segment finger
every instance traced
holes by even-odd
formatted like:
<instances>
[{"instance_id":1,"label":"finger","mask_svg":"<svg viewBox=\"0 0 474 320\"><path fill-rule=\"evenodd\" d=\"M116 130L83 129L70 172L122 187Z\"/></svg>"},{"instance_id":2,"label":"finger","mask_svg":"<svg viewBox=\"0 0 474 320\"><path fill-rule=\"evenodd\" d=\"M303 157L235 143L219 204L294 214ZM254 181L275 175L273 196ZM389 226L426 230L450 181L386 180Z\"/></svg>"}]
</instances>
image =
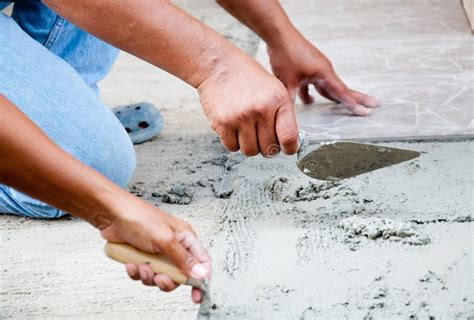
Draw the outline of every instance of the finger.
<instances>
[{"instance_id":1,"label":"finger","mask_svg":"<svg viewBox=\"0 0 474 320\"><path fill-rule=\"evenodd\" d=\"M239 149L239 144L238 140L237 131L235 130L229 129L225 129L220 132L219 131L219 135L221 142L226 149L232 152L238 151Z\"/></svg>"},{"instance_id":2,"label":"finger","mask_svg":"<svg viewBox=\"0 0 474 320\"><path fill-rule=\"evenodd\" d=\"M202 293L200 289L196 288L192 288L191 293L191 295L192 301L196 303L200 303L202 300Z\"/></svg>"},{"instance_id":3,"label":"finger","mask_svg":"<svg viewBox=\"0 0 474 320\"><path fill-rule=\"evenodd\" d=\"M310 104L314 102L314 98L313 96L309 94L309 85L307 84L300 86L299 91L299 97L304 104Z\"/></svg>"},{"instance_id":4,"label":"finger","mask_svg":"<svg viewBox=\"0 0 474 320\"><path fill-rule=\"evenodd\" d=\"M187 250L176 238L174 232L172 235L168 234L165 236L167 240L158 241L158 243L162 243L161 247L163 252L169 256L181 270L185 274L195 279L200 280L205 279L208 274L208 272L206 268L196 260L192 253Z\"/></svg>"},{"instance_id":5,"label":"finger","mask_svg":"<svg viewBox=\"0 0 474 320\"><path fill-rule=\"evenodd\" d=\"M314 85L315 88L319 94L329 100L339 103L340 101L329 94L325 88L322 88L316 85Z\"/></svg>"},{"instance_id":6,"label":"finger","mask_svg":"<svg viewBox=\"0 0 474 320\"><path fill-rule=\"evenodd\" d=\"M343 82L336 76L332 76L322 79L314 79L311 82L319 94L328 99L337 102L341 103L342 102L340 97L347 89Z\"/></svg>"},{"instance_id":7,"label":"finger","mask_svg":"<svg viewBox=\"0 0 474 320\"><path fill-rule=\"evenodd\" d=\"M366 116L372 113L370 109L358 103L358 102L352 95L351 91L344 87L339 86L335 86L333 90L334 91L328 90L328 93L341 103L355 115L358 116Z\"/></svg>"},{"instance_id":8,"label":"finger","mask_svg":"<svg viewBox=\"0 0 474 320\"><path fill-rule=\"evenodd\" d=\"M258 140L259 148L261 152L264 157L273 157L277 156L280 152L280 148L276 134L275 129L274 119L266 119L265 122L259 122L257 126L257 136Z\"/></svg>"},{"instance_id":9,"label":"finger","mask_svg":"<svg viewBox=\"0 0 474 320\"><path fill-rule=\"evenodd\" d=\"M277 77L284 85L287 90L289 96L291 101L294 103L295 102L297 93L299 80L295 77L296 78L290 77L292 78L285 78Z\"/></svg>"},{"instance_id":10,"label":"finger","mask_svg":"<svg viewBox=\"0 0 474 320\"><path fill-rule=\"evenodd\" d=\"M352 95L358 103L365 106L366 107L372 108L376 108L380 106L380 104L381 104L379 100L373 97L360 92L354 90L350 90L352 94Z\"/></svg>"},{"instance_id":11,"label":"finger","mask_svg":"<svg viewBox=\"0 0 474 320\"><path fill-rule=\"evenodd\" d=\"M138 266L138 270L140 278L143 284L149 286L153 286L154 284L153 280L154 274L154 273L149 265L145 264Z\"/></svg>"},{"instance_id":12,"label":"finger","mask_svg":"<svg viewBox=\"0 0 474 320\"><path fill-rule=\"evenodd\" d=\"M259 152L257 137L255 125L248 123L244 123L241 127L238 132L238 142L242 153L247 156L256 156Z\"/></svg>"},{"instance_id":13,"label":"finger","mask_svg":"<svg viewBox=\"0 0 474 320\"><path fill-rule=\"evenodd\" d=\"M281 148L285 154L294 154L298 149L298 132L295 112L292 104L288 101L279 108L276 114L275 126L276 130L277 137Z\"/></svg>"},{"instance_id":14,"label":"finger","mask_svg":"<svg viewBox=\"0 0 474 320\"><path fill-rule=\"evenodd\" d=\"M179 242L199 261L197 262L206 262L211 260L205 249L195 235L187 231L180 231L176 233L176 237Z\"/></svg>"},{"instance_id":15,"label":"finger","mask_svg":"<svg viewBox=\"0 0 474 320\"><path fill-rule=\"evenodd\" d=\"M346 106L352 113L353 115L358 116L367 116L371 114L371 110L363 105L358 104L354 106Z\"/></svg>"},{"instance_id":16,"label":"finger","mask_svg":"<svg viewBox=\"0 0 474 320\"><path fill-rule=\"evenodd\" d=\"M345 107L351 111L353 115L360 116L368 116L371 112L371 110L362 105L361 105L352 97L350 92L349 90L345 90L345 91L339 94L339 100Z\"/></svg>"},{"instance_id":17,"label":"finger","mask_svg":"<svg viewBox=\"0 0 474 320\"><path fill-rule=\"evenodd\" d=\"M164 274L156 274L153 278L153 283L159 287L162 291L167 292L171 291L175 289L180 285L176 283L170 278L170 277Z\"/></svg>"},{"instance_id":18,"label":"finger","mask_svg":"<svg viewBox=\"0 0 474 320\"><path fill-rule=\"evenodd\" d=\"M195 235L191 233L186 231L177 232L177 238L183 245L197 260L206 270L206 275L204 278L211 280L212 272L212 262L210 257L205 249Z\"/></svg>"},{"instance_id":19,"label":"finger","mask_svg":"<svg viewBox=\"0 0 474 320\"><path fill-rule=\"evenodd\" d=\"M287 89L289 96L292 102L294 103L296 99L297 86L288 86Z\"/></svg>"},{"instance_id":20,"label":"finger","mask_svg":"<svg viewBox=\"0 0 474 320\"><path fill-rule=\"evenodd\" d=\"M126 271L129 276L132 280L140 280L140 276L138 271L138 267L137 265L130 263L128 263L124 266L126 267Z\"/></svg>"}]
</instances>

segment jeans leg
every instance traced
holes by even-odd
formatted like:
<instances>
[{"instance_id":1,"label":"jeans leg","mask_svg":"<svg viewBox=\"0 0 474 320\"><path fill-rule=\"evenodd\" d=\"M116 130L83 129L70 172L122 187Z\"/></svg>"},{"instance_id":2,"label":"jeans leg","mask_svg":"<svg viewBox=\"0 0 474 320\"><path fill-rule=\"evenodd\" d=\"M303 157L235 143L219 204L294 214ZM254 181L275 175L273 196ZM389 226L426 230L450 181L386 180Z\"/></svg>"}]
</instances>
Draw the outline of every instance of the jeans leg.
<instances>
[{"instance_id":1,"label":"jeans leg","mask_svg":"<svg viewBox=\"0 0 474 320\"><path fill-rule=\"evenodd\" d=\"M41 2L37 1L22 1L15 4L13 10L12 17L24 31L34 39L56 55L60 57L76 70L87 84L97 93L98 91L97 82L104 78L110 70L119 52L116 48L108 44L78 28L54 12Z\"/></svg>"},{"instance_id":2,"label":"jeans leg","mask_svg":"<svg viewBox=\"0 0 474 320\"><path fill-rule=\"evenodd\" d=\"M12 3L10 2L0 2L0 11L4 9L10 5Z\"/></svg>"},{"instance_id":3,"label":"jeans leg","mask_svg":"<svg viewBox=\"0 0 474 320\"><path fill-rule=\"evenodd\" d=\"M132 174L135 166L135 156L133 146L124 128L113 114L90 89L81 77L72 67L27 35L12 19L0 12L0 92L15 105L51 138L61 148L87 165L100 172L120 186L125 187ZM0 212L36 217L49 218L64 215L60 211L20 193L7 186L0 186Z\"/></svg>"}]
</instances>

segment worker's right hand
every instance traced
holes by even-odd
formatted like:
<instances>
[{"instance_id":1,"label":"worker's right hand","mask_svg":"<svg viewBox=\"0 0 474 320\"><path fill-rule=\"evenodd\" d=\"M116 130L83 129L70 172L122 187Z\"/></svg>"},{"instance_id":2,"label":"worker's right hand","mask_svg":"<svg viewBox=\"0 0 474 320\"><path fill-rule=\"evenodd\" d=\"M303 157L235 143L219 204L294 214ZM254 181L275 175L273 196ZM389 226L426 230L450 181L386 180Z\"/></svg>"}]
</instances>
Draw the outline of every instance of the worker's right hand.
<instances>
[{"instance_id":1,"label":"worker's right hand","mask_svg":"<svg viewBox=\"0 0 474 320\"><path fill-rule=\"evenodd\" d=\"M243 154L251 156L261 153L265 156L274 156L281 150L287 154L295 154L298 148L298 132L293 104L283 84L276 78L268 73L257 63L247 56L242 54L238 58L219 66L217 71L212 74L198 86L198 90L202 106L210 122L212 128L219 136L224 146L230 151L236 151L240 149Z\"/></svg>"},{"instance_id":2,"label":"worker's right hand","mask_svg":"<svg viewBox=\"0 0 474 320\"><path fill-rule=\"evenodd\" d=\"M211 273L211 259L197 238L195 233L189 224L182 220L178 219L143 201L130 195L123 200L115 211L117 217L107 226L101 230L101 235L107 240L120 243L128 243L141 250L153 253L163 253L169 256L186 276L199 280L209 278ZM172 281L170 277L164 274L154 274L149 265L142 265L126 264L126 271L133 280L140 280L146 285L152 286L157 285L162 291L170 291L175 289L178 285ZM192 300L198 304L202 299L201 292L193 287L192 294Z\"/></svg>"}]
</instances>

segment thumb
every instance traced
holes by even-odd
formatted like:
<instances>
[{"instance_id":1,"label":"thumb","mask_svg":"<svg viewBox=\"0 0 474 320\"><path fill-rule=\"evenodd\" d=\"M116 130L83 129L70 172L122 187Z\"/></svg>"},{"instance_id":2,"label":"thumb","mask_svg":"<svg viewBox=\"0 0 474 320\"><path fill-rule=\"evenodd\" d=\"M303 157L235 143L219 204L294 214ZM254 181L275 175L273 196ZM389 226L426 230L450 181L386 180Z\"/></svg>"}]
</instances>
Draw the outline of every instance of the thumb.
<instances>
[{"instance_id":1,"label":"thumb","mask_svg":"<svg viewBox=\"0 0 474 320\"><path fill-rule=\"evenodd\" d=\"M284 153L290 155L296 153L298 149L298 131L296 119L295 111L291 102L287 101L286 103L279 108L276 114L275 124L275 128L277 136L280 146Z\"/></svg>"},{"instance_id":2,"label":"thumb","mask_svg":"<svg viewBox=\"0 0 474 320\"><path fill-rule=\"evenodd\" d=\"M192 253L186 249L186 248L178 239L173 232L173 236L170 236L168 240L163 242L160 246L162 252L168 255L175 263L182 272L189 277L191 277L198 280L202 280L209 276L208 271L203 264L199 263Z\"/></svg>"}]
</instances>

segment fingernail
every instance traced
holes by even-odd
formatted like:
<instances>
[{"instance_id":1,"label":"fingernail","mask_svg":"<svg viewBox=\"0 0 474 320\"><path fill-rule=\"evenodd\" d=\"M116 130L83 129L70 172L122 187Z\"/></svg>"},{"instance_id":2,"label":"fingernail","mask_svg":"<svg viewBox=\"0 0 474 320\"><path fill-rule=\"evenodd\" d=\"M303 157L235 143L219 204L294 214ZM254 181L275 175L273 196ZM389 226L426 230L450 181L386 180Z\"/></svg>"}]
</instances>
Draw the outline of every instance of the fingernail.
<instances>
[{"instance_id":1,"label":"fingernail","mask_svg":"<svg viewBox=\"0 0 474 320\"><path fill-rule=\"evenodd\" d=\"M358 105L354 107L353 111L355 115L364 116L370 115L371 111L365 107L361 105Z\"/></svg>"},{"instance_id":2,"label":"fingernail","mask_svg":"<svg viewBox=\"0 0 474 320\"><path fill-rule=\"evenodd\" d=\"M198 263L194 265L191 271L191 276L196 279L204 279L207 275L207 271L205 267L202 264Z\"/></svg>"},{"instance_id":3,"label":"fingernail","mask_svg":"<svg viewBox=\"0 0 474 320\"><path fill-rule=\"evenodd\" d=\"M157 282L154 283L162 290L165 290L165 288L161 283Z\"/></svg>"},{"instance_id":4,"label":"fingernail","mask_svg":"<svg viewBox=\"0 0 474 320\"><path fill-rule=\"evenodd\" d=\"M377 99L373 97L368 97L367 102L366 100L366 104L368 107L372 107L372 108L380 106L381 102Z\"/></svg>"}]
</instances>

